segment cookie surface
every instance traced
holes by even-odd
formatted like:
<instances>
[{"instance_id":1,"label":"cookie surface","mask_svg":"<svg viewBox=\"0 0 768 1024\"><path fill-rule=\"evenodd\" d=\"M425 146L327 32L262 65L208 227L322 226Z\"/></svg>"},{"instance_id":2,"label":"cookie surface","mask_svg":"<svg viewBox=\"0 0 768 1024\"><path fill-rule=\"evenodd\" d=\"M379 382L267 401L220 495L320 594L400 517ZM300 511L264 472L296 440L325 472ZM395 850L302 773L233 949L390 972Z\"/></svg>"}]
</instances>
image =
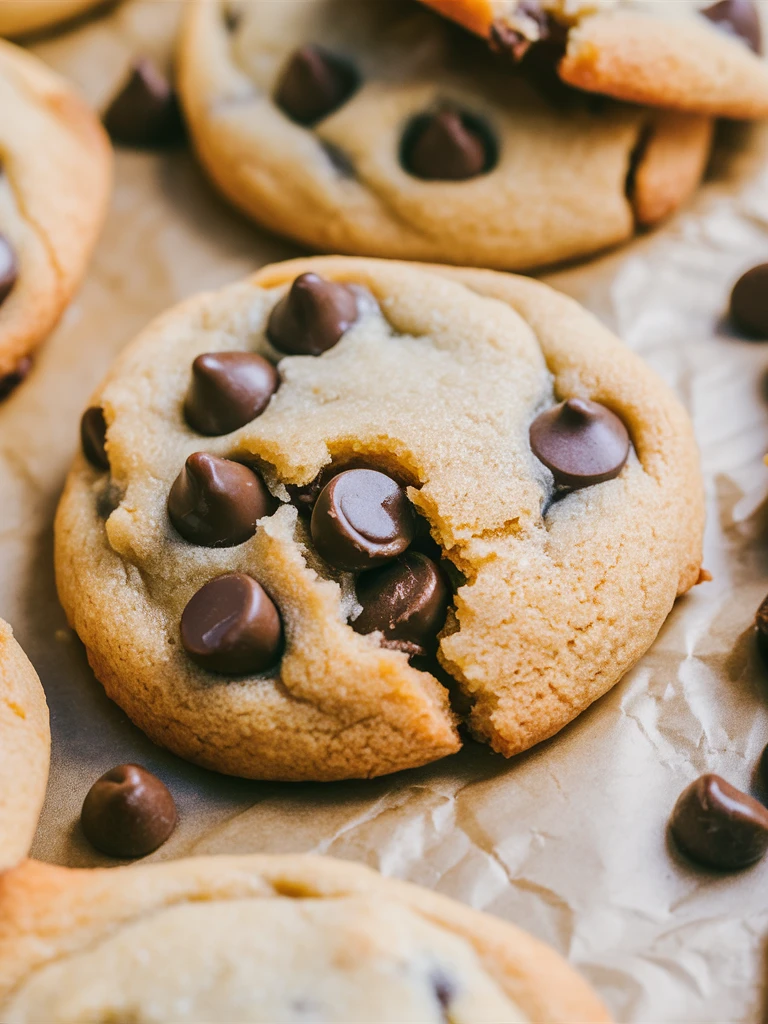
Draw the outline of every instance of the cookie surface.
<instances>
[{"instance_id":1,"label":"cookie surface","mask_svg":"<svg viewBox=\"0 0 768 1024\"><path fill-rule=\"evenodd\" d=\"M0 96L4 113L0 133L3 172L0 187L0 381L15 370L53 328L80 283L105 213L111 178L111 148L95 114L64 80L52 72L39 60L10 43L0 42Z\"/></svg>"},{"instance_id":2,"label":"cookie surface","mask_svg":"<svg viewBox=\"0 0 768 1024\"><path fill-rule=\"evenodd\" d=\"M151 325L118 360L87 415L86 452L73 466L56 520L56 566L60 598L107 693L157 742L198 763L232 774L275 779L329 779L378 775L429 762L459 749L449 695L474 734L509 756L555 733L616 682L650 645L676 598L698 580L704 505L696 449L687 415L659 379L578 305L538 282L487 272L328 257L277 265L238 285L190 300ZM531 451L528 428L538 415L575 396L604 404L626 424L634 448L606 482L564 490ZM288 287L308 271L342 288L357 307L341 337L321 355L282 356L266 337L277 329L284 347ZM407 487L400 527L380 515L363 540L384 566L361 572L330 525L358 514L329 474L362 464ZM240 425L200 421L235 386L214 355L258 353L277 366L280 386L259 412L245 410ZM377 627L389 569L406 565L404 616ZM238 464L270 504L266 512L251 509ZM415 657L420 629L427 649L439 633L438 667ZM449 595L440 620L434 607L437 562ZM329 321L327 305L298 332L303 340ZM231 608L233 646L222 643L220 608ZM310 522L301 504L323 484ZM209 590L205 586L233 572L241 575ZM255 657L258 673L236 659ZM390 539L378 547L370 539L376 532ZM414 515L409 536L401 523Z\"/></svg>"},{"instance_id":3,"label":"cookie surface","mask_svg":"<svg viewBox=\"0 0 768 1024\"><path fill-rule=\"evenodd\" d=\"M621 100L718 117L750 119L768 117L768 67L760 57L762 35L759 6L751 0L726 0L711 4L694 0L675 0L667 3L654 0L445 0L422 0L425 4L467 28L516 61L530 60L530 55L543 44L564 83Z\"/></svg>"},{"instance_id":4,"label":"cookie surface","mask_svg":"<svg viewBox=\"0 0 768 1024\"><path fill-rule=\"evenodd\" d=\"M45 795L50 755L50 737L48 709L40 681L34 669L15 640L9 626L0 619L0 871L14 865L28 853Z\"/></svg>"},{"instance_id":5,"label":"cookie surface","mask_svg":"<svg viewBox=\"0 0 768 1024\"><path fill-rule=\"evenodd\" d=\"M103 870L68 870L30 862L0 878L0 1014L10 1024L115 1019L135 1022L232 1020L261 1022L315 1020L331 1022L402 1021L510 1022L603 1022L609 1019L603 1005L580 977L552 950L515 927L417 887L386 879L360 865L323 858L254 856L189 859L161 865Z\"/></svg>"},{"instance_id":6,"label":"cookie surface","mask_svg":"<svg viewBox=\"0 0 768 1024\"><path fill-rule=\"evenodd\" d=\"M16 36L47 28L69 19L103 2L103 0L0 0L0 36Z\"/></svg>"},{"instance_id":7,"label":"cookie surface","mask_svg":"<svg viewBox=\"0 0 768 1024\"><path fill-rule=\"evenodd\" d=\"M324 251L522 270L588 254L630 238L640 209L654 208L656 218L672 212L698 184L710 148L710 120L693 115L683 132L666 132L677 154L671 174L644 179L644 195L627 194L628 171L642 163L645 144L666 125L668 114L611 103L595 106L594 99L565 88L555 97L517 73L507 60L488 56L486 47L445 20L406 0L356 5L340 0L304 0L287 4L253 1L238 7L219 0L193 0L187 5L179 56L179 88L195 146L206 171L227 197L264 226Z\"/></svg>"}]
</instances>

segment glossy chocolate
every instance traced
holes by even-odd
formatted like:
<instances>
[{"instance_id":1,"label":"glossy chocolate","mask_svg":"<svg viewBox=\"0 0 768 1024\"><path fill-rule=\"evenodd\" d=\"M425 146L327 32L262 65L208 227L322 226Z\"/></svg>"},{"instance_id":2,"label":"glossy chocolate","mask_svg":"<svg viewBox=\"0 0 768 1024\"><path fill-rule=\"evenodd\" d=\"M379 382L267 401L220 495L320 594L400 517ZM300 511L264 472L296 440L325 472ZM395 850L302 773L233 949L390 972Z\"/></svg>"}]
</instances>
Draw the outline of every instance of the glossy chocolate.
<instances>
[{"instance_id":1,"label":"glossy chocolate","mask_svg":"<svg viewBox=\"0 0 768 1024\"><path fill-rule=\"evenodd\" d=\"M206 436L220 436L241 428L263 413L280 384L276 368L264 358L254 353L240 352L203 353L195 359L192 365L192 379L184 407L185 418L191 428Z\"/></svg>"},{"instance_id":2,"label":"glossy chocolate","mask_svg":"<svg viewBox=\"0 0 768 1024\"><path fill-rule=\"evenodd\" d=\"M105 447L107 426L103 411L100 407L89 407L83 415L81 421L81 444L83 452L88 461L97 469L104 471L110 468L109 462Z\"/></svg>"},{"instance_id":3,"label":"glossy chocolate","mask_svg":"<svg viewBox=\"0 0 768 1024\"><path fill-rule=\"evenodd\" d=\"M540 414L530 427L530 442L533 453L552 472L557 484L574 489L582 488L607 481L617 476L625 465L629 452L629 435L622 421L606 407L588 400L572 398Z\"/></svg>"},{"instance_id":4,"label":"glossy chocolate","mask_svg":"<svg viewBox=\"0 0 768 1024\"><path fill-rule=\"evenodd\" d=\"M104 124L111 138L116 142L130 147L151 149L177 144L184 138L184 127L176 95L168 80L148 58L140 58L132 65L129 76L121 90L113 99L104 115Z\"/></svg>"},{"instance_id":5,"label":"glossy chocolate","mask_svg":"<svg viewBox=\"0 0 768 1024\"><path fill-rule=\"evenodd\" d=\"M308 45L294 51L281 74L275 94L275 102L291 119L304 126L311 126L326 117L345 103L358 87L358 75L349 62L318 46Z\"/></svg>"},{"instance_id":6,"label":"glossy chocolate","mask_svg":"<svg viewBox=\"0 0 768 1024\"><path fill-rule=\"evenodd\" d=\"M98 850L112 857L125 858L142 857L154 851L169 838L177 823L177 813L173 797L161 780L140 766L133 764L123 764L112 769L100 777L89 790L82 807L81 825L87 839Z\"/></svg>"},{"instance_id":7,"label":"glossy chocolate","mask_svg":"<svg viewBox=\"0 0 768 1024\"><path fill-rule=\"evenodd\" d=\"M694 861L706 867L730 871L745 868L759 860L768 849L768 810L760 803L734 787L716 774L705 774L683 791L674 808L670 821L670 829L679 848Z\"/></svg>"},{"instance_id":8,"label":"glossy chocolate","mask_svg":"<svg viewBox=\"0 0 768 1024\"><path fill-rule=\"evenodd\" d=\"M749 269L734 285L730 300L730 314L732 320L739 330L754 340L768 340L768 262Z\"/></svg>"},{"instance_id":9,"label":"glossy chocolate","mask_svg":"<svg viewBox=\"0 0 768 1024\"><path fill-rule=\"evenodd\" d=\"M719 28L735 36L745 42L750 49L757 54L762 54L762 36L760 20L757 8L753 0L718 0L720 1L704 9L700 13Z\"/></svg>"},{"instance_id":10,"label":"glossy chocolate","mask_svg":"<svg viewBox=\"0 0 768 1024\"><path fill-rule=\"evenodd\" d=\"M493 158L487 134L479 129L479 125L456 109L445 109L434 114L426 115L416 119L407 130L403 145L402 160L405 169L418 178L433 181L461 181L473 178L488 170Z\"/></svg>"},{"instance_id":11,"label":"glossy chocolate","mask_svg":"<svg viewBox=\"0 0 768 1024\"><path fill-rule=\"evenodd\" d=\"M305 273L296 278L287 294L275 306L268 321L267 335L273 346L284 354L318 356L336 345L343 335L357 321L358 313L355 295L347 286L327 280L313 273Z\"/></svg>"}]
</instances>

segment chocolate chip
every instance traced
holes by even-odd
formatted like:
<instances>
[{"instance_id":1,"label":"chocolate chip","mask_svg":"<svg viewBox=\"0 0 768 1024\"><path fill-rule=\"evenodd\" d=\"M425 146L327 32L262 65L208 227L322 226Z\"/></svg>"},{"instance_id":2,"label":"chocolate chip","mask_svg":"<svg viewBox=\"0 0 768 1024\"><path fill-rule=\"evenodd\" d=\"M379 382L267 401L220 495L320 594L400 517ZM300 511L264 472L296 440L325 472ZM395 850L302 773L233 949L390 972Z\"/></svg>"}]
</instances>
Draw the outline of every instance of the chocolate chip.
<instances>
[{"instance_id":1,"label":"chocolate chip","mask_svg":"<svg viewBox=\"0 0 768 1024\"><path fill-rule=\"evenodd\" d=\"M83 452L88 461L96 468L100 470L108 470L110 466L105 446L107 426L103 411L100 407L89 407L83 415L81 421L81 444Z\"/></svg>"},{"instance_id":2,"label":"chocolate chip","mask_svg":"<svg viewBox=\"0 0 768 1024\"><path fill-rule=\"evenodd\" d=\"M768 848L768 811L762 804L737 789L716 774L705 774L686 788L677 801L670 820L671 832L680 849L695 861L705 866L725 870L736 870L749 866L761 858Z\"/></svg>"},{"instance_id":3,"label":"chocolate chip","mask_svg":"<svg viewBox=\"0 0 768 1024\"><path fill-rule=\"evenodd\" d=\"M95 848L110 856L122 858L142 857L152 852L165 842L174 830L177 820L177 813L173 797L167 788L159 779L142 767L134 764L124 764L110 770L100 777L89 790L82 807L81 822L84 835Z\"/></svg>"},{"instance_id":4,"label":"chocolate chip","mask_svg":"<svg viewBox=\"0 0 768 1024\"><path fill-rule=\"evenodd\" d=\"M703 9L700 13L719 28L743 40L751 50L758 54L762 54L762 35L759 15L753 0L721 0L707 8Z\"/></svg>"},{"instance_id":5,"label":"chocolate chip","mask_svg":"<svg viewBox=\"0 0 768 1024\"><path fill-rule=\"evenodd\" d=\"M270 316L267 328L267 336L274 347L285 354L318 356L334 346L357 319L358 313L355 295L347 286L327 280L313 273L305 273L295 279L288 293L275 306Z\"/></svg>"},{"instance_id":6,"label":"chocolate chip","mask_svg":"<svg viewBox=\"0 0 768 1024\"><path fill-rule=\"evenodd\" d=\"M281 75L275 94L275 102L290 118L302 125L311 126L338 109L357 89L359 81L357 73L349 62L316 45L307 45L295 51L291 56Z\"/></svg>"},{"instance_id":7,"label":"chocolate chip","mask_svg":"<svg viewBox=\"0 0 768 1024\"><path fill-rule=\"evenodd\" d=\"M274 366L256 353L234 352L218 352L199 355L192 364L192 382L183 408L187 422L196 431L207 436L220 436L240 428L262 414L279 385L279 376Z\"/></svg>"},{"instance_id":8,"label":"chocolate chip","mask_svg":"<svg viewBox=\"0 0 768 1024\"><path fill-rule=\"evenodd\" d=\"M224 9L223 16L225 26L228 32L233 33L237 30L242 20L242 11L229 3Z\"/></svg>"},{"instance_id":9,"label":"chocolate chip","mask_svg":"<svg viewBox=\"0 0 768 1024\"><path fill-rule=\"evenodd\" d=\"M730 302L730 315L736 326L748 336L757 340L768 340L768 262L754 267L740 277L732 290Z\"/></svg>"},{"instance_id":10,"label":"chocolate chip","mask_svg":"<svg viewBox=\"0 0 768 1024\"><path fill-rule=\"evenodd\" d=\"M588 400L572 398L539 415L530 426L530 444L535 455L553 474L557 483L575 490L610 480L619 474L626 462L629 452L629 435L622 421L606 407Z\"/></svg>"},{"instance_id":11,"label":"chocolate chip","mask_svg":"<svg viewBox=\"0 0 768 1024\"><path fill-rule=\"evenodd\" d=\"M184 126L176 95L168 80L148 58L140 58L134 62L127 80L121 90L112 101L104 115L104 124L111 138L117 143L136 148L153 148L177 144L184 136Z\"/></svg>"},{"instance_id":12,"label":"chocolate chip","mask_svg":"<svg viewBox=\"0 0 768 1024\"><path fill-rule=\"evenodd\" d=\"M311 534L317 551L331 566L350 571L373 568L393 559L406 550L415 534L416 522L414 513L403 487L384 473L366 469L351 469L338 474L324 487L315 504L311 520Z\"/></svg>"},{"instance_id":13,"label":"chocolate chip","mask_svg":"<svg viewBox=\"0 0 768 1024\"><path fill-rule=\"evenodd\" d=\"M460 181L475 177L491 169L496 160L495 148L488 132L476 119L453 108L446 108L436 113L417 117L407 129L402 144L401 158L404 168L415 176L425 180Z\"/></svg>"},{"instance_id":14,"label":"chocolate chip","mask_svg":"<svg viewBox=\"0 0 768 1024\"><path fill-rule=\"evenodd\" d=\"M0 402L8 397L28 375L32 368L33 363L31 357L25 357L20 360L12 371L0 377Z\"/></svg>"},{"instance_id":15,"label":"chocolate chip","mask_svg":"<svg viewBox=\"0 0 768 1024\"><path fill-rule=\"evenodd\" d=\"M219 577L202 587L190 600L183 613L181 623L182 642L191 659L208 671L225 675L259 674L276 664L282 644L282 626L278 609L259 583L243 573L230 573Z\"/></svg>"},{"instance_id":16,"label":"chocolate chip","mask_svg":"<svg viewBox=\"0 0 768 1024\"><path fill-rule=\"evenodd\" d=\"M0 303L3 303L13 289L18 277L18 261L14 250L7 238L0 234Z\"/></svg>"},{"instance_id":17,"label":"chocolate chip","mask_svg":"<svg viewBox=\"0 0 768 1024\"><path fill-rule=\"evenodd\" d=\"M268 490L258 475L248 467L233 461L198 452L188 458L183 469L171 487L168 500L168 512L172 523L180 535L192 543L207 547L229 547L241 544L255 534L257 521L273 511L274 503Z\"/></svg>"},{"instance_id":18,"label":"chocolate chip","mask_svg":"<svg viewBox=\"0 0 768 1024\"><path fill-rule=\"evenodd\" d=\"M409 551L381 568L362 573L357 580L356 593L363 610L351 624L354 630L362 635L380 631L383 635L383 646L404 651L410 655L423 655L436 649L437 635L444 625L451 594L436 562L419 552Z\"/></svg>"},{"instance_id":19,"label":"chocolate chip","mask_svg":"<svg viewBox=\"0 0 768 1024\"><path fill-rule=\"evenodd\" d=\"M768 597L766 597L761 604L757 611L755 620L757 645L764 662L768 665Z\"/></svg>"}]
</instances>

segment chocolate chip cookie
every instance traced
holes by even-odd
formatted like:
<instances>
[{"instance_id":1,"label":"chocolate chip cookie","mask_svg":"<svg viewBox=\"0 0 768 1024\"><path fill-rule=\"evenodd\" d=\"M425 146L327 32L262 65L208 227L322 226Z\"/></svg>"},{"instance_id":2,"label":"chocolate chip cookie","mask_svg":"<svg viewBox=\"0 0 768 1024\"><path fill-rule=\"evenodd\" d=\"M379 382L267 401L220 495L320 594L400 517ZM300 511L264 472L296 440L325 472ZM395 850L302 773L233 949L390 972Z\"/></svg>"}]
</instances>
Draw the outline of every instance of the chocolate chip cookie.
<instances>
[{"instance_id":1,"label":"chocolate chip cookie","mask_svg":"<svg viewBox=\"0 0 768 1024\"><path fill-rule=\"evenodd\" d=\"M189 300L154 323L122 354L82 420L83 451L71 470L56 523L56 567L60 598L107 693L157 742L200 764L232 774L271 779L334 779L380 775L435 760L460 748L457 721L507 756L554 734L617 681L651 644L676 597L698 581L704 505L697 453L687 415L657 376L574 302L533 280L486 272L336 257L278 264L237 285Z\"/></svg>"},{"instance_id":2,"label":"chocolate chip cookie","mask_svg":"<svg viewBox=\"0 0 768 1024\"><path fill-rule=\"evenodd\" d=\"M0 872L26 857L36 828L46 789L50 755L50 737L48 709L40 681L34 669L13 637L10 627L0 619Z\"/></svg>"},{"instance_id":3,"label":"chocolate chip cookie","mask_svg":"<svg viewBox=\"0 0 768 1024\"><path fill-rule=\"evenodd\" d=\"M699 183L710 148L712 123L708 117L620 105L520 74L508 60L492 57L481 42L410 0L355 4L342 0L302 0L290 3L189 0L180 47L180 92L195 147L211 178L231 200L264 226L324 251L516 269L528 268L588 254L631 238L637 224L654 224L674 211Z\"/></svg>"},{"instance_id":4,"label":"chocolate chip cookie","mask_svg":"<svg viewBox=\"0 0 768 1024\"><path fill-rule=\"evenodd\" d=\"M265 1022L312 1020L338 1024L411 1021L464 1024L575 1024L608 1022L607 1011L585 982L552 950L514 926L417 887L384 878L360 865L323 858L254 856L192 859L141 867L73 871L30 862L0 878L0 1015L7 1024L60 1023L85 1020L204 1022L218 1021Z\"/></svg>"},{"instance_id":5,"label":"chocolate chip cookie","mask_svg":"<svg viewBox=\"0 0 768 1024\"><path fill-rule=\"evenodd\" d=\"M768 117L768 68L762 60L762 29L759 5L751 0L578 0L421 0L488 41L492 48L527 70L540 71L543 64L556 70L562 81L575 87L627 101L721 117L750 119Z\"/></svg>"},{"instance_id":6,"label":"chocolate chip cookie","mask_svg":"<svg viewBox=\"0 0 768 1024\"><path fill-rule=\"evenodd\" d=\"M9 43L0 42L0 100L4 111L0 126L1 167L0 172L0 394L28 370L28 357L52 329L80 284L105 213L111 178L111 148L97 118L71 86L33 56Z\"/></svg>"}]
</instances>

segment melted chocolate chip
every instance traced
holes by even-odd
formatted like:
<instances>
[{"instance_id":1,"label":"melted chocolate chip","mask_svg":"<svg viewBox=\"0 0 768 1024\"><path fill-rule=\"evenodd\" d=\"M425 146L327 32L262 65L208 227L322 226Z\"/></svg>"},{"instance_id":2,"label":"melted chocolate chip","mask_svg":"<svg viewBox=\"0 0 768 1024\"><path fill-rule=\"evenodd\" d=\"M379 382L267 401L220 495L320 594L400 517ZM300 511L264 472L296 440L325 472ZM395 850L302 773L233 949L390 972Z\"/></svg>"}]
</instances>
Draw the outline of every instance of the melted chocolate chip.
<instances>
[{"instance_id":1,"label":"melted chocolate chip","mask_svg":"<svg viewBox=\"0 0 768 1024\"><path fill-rule=\"evenodd\" d=\"M572 398L539 415L532 424L530 430L530 443L534 454L552 472L557 484L574 489L582 488L610 480L619 474L626 462L629 452L629 435L622 421L606 407L592 401Z\"/></svg>"},{"instance_id":2,"label":"melted chocolate chip","mask_svg":"<svg viewBox=\"0 0 768 1024\"><path fill-rule=\"evenodd\" d=\"M409 546L416 532L416 518L403 487L384 473L366 469L350 469L338 474L324 487L315 504L311 520L312 539L321 557L336 568L350 571L374 568L398 556Z\"/></svg>"},{"instance_id":3,"label":"melted chocolate chip","mask_svg":"<svg viewBox=\"0 0 768 1024\"><path fill-rule=\"evenodd\" d=\"M363 634L378 632L383 634L383 646L405 651L408 655L423 655L436 649L437 634L444 625L451 594L437 564L425 555L415 551L409 551L381 568L362 573L358 578L356 588L358 601L362 606L362 613L351 623L356 632Z\"/></svg>"},{"instance_id":4,"label":"melted chocolate chip","mask_svg":"<svg viewBox=\"0 0 768 1024\"><path fill-rule=\"evenodd\" d=\"M259 674L274 666L282 647L282 625L278 609L261 586L249 576L239 573L230 573L219 577L202 587L187 604L181 619L181 633L183 645L193 661L210 672L225 675Z\"/></svg>"},{"instance_id":5,"label":"melted chocolate chip","mask_svg":"<svg viewBox=\"0 0 768 1024\"><path fill-rule=\"evenodd\" d=\"M196 431L207 436L220 436L241 428L263 413L279 385L279 376L274 366L256 353L234 352L218 352L199 355L192 364L192 382L185 402L184 411L187 422Z\"/></svg>"},{"instance_id":6,"label":"melted chocolate chip","mask_svg":"<svg viewBox=\"0 0 768 1024\"><path fill-rule=\"evenodd\" d=\"M766 597L761 604L757 612L755 621L757 644L761 655L767 666L768 664L768 597Z\"/></svg>"},{"instance_id":7,"label":"melted chocolate chip","mask_svg":"<svg viewBox=\"0 0 768 1024\"><path fill-rule=\"evenodd\" d=\"M104 115L104 124L111 138L117 143L136 148L153 148L176 144L184 137L184 127L176 95L168 80L148 58L140 58L134 62L128 78L120 92L115 96Z\"/></svg>"},{"instance_id":8,"label":"melted chocolate chip","mask_svg":"<svg viewBox=\"0 0 768 1024\"><path fill-rule=\"evenodd\" d=\"M730 302L730 315L735 325L748 336L756 340L768 340L768 262L751 268L738 280L732 290Z\"/></svg>"},{"instance_id":9,"label":"melted chocolate chip","mask_svg":"<svg viewBox=\"0 0 768 1024\"><path fill-rule=\"evenodd\" d=\"M177 820L177 813L173 797L162 781L140 766L133 764L124 764L112 769L99 778L89 791L82 806L81 825L86 838L97 849L110 856L122 858L142 857L152 852L165 842L174 830Z\"/></svg>"},{"instance_id":10,"label":"melted chocolate chip","mask_svg":"<svg viewBox=\"0 0 768 1024\"><path fill-rule=\"evenodd\" d=\"M291 119L302 125L311 126L338 109L357 89L359 80L356 71L349 62L316 45L307 45L295 51L291 56L281 75L275 94L275 102Z\"/></svg>"},{"instance_id":11,"label":"melted chocolate chip","mask_svg":"<svg viewBox=\"0 0 768 1024\"><path fill-rule=\"evenodd\" d=\"M18 264L15 252L9 241L4 235L0 235L0 303L4 302L13 289L18 277Z\"/></svg>"},{"instance_id":12,"label":"melted chocolate chip","mask_svg":"<svg viewBox=\"0 0 768 1024\"><path fill-rule=\"evenodd\" d=\"M91 407L86 410L81 420L81 444L83 452L88 461L98 470L109 470L110 466L105 446L107 426L103 411L100 407Z\"/></svg>"},{"instance_id":13,"label":"melted chocolate chip","mask_svg":"<svg viewBox=\"0 0 768 1024\"><path fill-rule=\"evenodd\" d=\"M180 535L192 543L208 547L228 547L241 544L255 534L257 521L272 511L274 503L269 492L260 477L248 467L233 461L198 452L190 456L169 492L168 511L172 523Z\"/></svg>"},{"instance_id":14,"label":"melted chocolate chip","mask_svg":"<svg viewBox=\"0 0 768 1024\"><path fill-rule=\"evenodd\" d=\"M33 363L31 357L23 357L11 372L0 377L0 401L2 401L10 395L28 375L32 368Z\"/></svg>"},{"instance_id":15,"label":"melted chocolate chip","mask_svg":"<svg viewBox=\"0 0 768 1024\"><path fill-rule=\"evenodd\" d=\"M347 286L327 280L313 273L305 273L296 278L286 296L280 299L272 311L267 325L267 336L276 349L288 355L305 355L318 356L333 347L357 319L358 313L355 295Z\"/></svg>"},{"instance_id":16,"label":"melted chocolate chip","mask_svg":"<svg viewBox=\"0 0 768 1024\"><path fill-rule=\"evenodd\" d=\"M722 0L704 9L700 13L720 29L733 35L745 42L749 48L757 54L762 54L762 35L759 15L753 0Z\"/></svg>"},{"instance_id":17,"label":"melted chocolate chip","mask_svg":"<svg viewBox=\"0 0 768 1024\"><path fill-rule=\"evenodd\" d=\"M487 130L474 118L455 109L446 108L438 112L416 118L406 130L402 147L402 163L406 170L418 178L434 181L460 181L475 177L491 169L496 159L495 147Z\"/></svg>"},{"instance_id":18,"label":"melted chocolate chip","mask_svg":"<svg viewBox=\"0 0 768 1024\"><path fill-rule=\"evenodd\" d=\"M715 774L705 774L686 788L677 801L670 820L671 832L680 849L693 860L705 866L725 870L737 870L753 864L763 856L768 848L768 811L762 804L737 789Z\"/></svg>"}]
</instances>

